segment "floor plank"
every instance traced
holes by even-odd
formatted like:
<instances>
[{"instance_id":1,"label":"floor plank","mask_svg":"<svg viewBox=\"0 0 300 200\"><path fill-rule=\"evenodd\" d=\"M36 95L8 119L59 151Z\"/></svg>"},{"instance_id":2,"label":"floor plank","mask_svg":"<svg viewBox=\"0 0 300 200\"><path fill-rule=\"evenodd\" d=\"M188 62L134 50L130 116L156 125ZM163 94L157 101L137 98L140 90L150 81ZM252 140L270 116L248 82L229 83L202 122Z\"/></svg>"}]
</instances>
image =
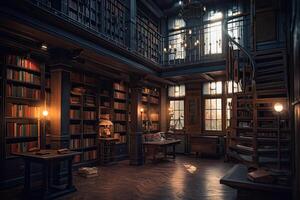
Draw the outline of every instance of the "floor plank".
<instances>
[{"instance_id":1,"label":"floor plank","mask_svg":"<svg viewBox=\"0 0 300 200\"><path fill-rule=\"evenodd\" d=\"M233 200L236 196L235 190L220 184L219 181L224 175L233 165L216 159L202 159L185 156L177 156L176 160L164 161L156 164L148 163L142 166L130 166L127 161L119 162L118 164L106 167L99 166L100 176L86 179L74 174L74 182L78 191L60 198L60 200L93 200L97 199L106 200L191 200ZM21 195L22 187L19 187L12 190L1 191L0 194L5 199L15 200L20 199Z\"/></svg>"}]
</instances>

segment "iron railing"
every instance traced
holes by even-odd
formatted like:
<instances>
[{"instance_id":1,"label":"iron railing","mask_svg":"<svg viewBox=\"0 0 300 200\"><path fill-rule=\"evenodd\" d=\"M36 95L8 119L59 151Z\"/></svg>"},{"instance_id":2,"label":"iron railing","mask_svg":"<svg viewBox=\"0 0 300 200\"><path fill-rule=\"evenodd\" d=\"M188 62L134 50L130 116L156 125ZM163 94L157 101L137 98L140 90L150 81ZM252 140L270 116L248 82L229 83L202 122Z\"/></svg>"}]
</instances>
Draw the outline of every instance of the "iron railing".
<instances>
[{"instance_id":1,"label":"iron railing","mask_svg":"<svg viewBox=\"0 0 300 200\"><path fill-rule=\"evenodd\" d=\"M248 18L244 16L231 17L228 21L223 20L211 22L198 26L187 28L178 29L165 36L161 35L158 25L152 22L138 12L136 20L130 20L130 9L124 4L122 0L62 0L58 1L44 0L26 0L48 13L49 12L106 40L113 44L156 64L163 66L173 66L195 64L218 58L225 59L225 39L227 32L235 42L247 48L248 46L247 35L249 27Z\"/></svg>"}]
</instances>

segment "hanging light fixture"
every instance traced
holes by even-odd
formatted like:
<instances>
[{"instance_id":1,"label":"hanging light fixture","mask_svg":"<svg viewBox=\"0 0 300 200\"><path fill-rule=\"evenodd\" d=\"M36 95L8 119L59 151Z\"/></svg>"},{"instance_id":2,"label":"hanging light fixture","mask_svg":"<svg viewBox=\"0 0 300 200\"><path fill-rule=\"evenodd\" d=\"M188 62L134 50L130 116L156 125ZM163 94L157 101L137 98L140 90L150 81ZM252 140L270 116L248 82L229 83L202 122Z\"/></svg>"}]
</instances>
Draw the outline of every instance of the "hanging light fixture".
<instances>
[{"instance_id":1,"label":"hanging light fixture","mask_svg":"<svg viewBox=\"0 0 300 200\"><path fill-rule=\"evenodd\" d=\"M182 7L179 13L179 17L180 16L186 21L190 19L195 19L199 18L206 12L206 8L203 3L202 0L183 0L181 4Z\"/></svg>"}]
</instances>

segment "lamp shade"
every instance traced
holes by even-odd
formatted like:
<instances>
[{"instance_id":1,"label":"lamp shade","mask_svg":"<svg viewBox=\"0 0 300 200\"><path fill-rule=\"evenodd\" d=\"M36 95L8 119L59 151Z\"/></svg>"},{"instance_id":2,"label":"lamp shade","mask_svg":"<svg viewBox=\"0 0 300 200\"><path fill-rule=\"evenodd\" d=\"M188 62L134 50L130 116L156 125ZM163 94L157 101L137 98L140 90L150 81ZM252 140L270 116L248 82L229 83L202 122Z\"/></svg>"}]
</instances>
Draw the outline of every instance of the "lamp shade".
<instances>
[{"instance_id":1,"label":"lamp shade","mask_svg":"<svg viewBox=\"0 0 300 200\"><path fill-rule=\"evenodd\" d=\"M102 121L98 124L101 126L111 126L114 124L109 120L100 120Z\"/></svg>"}]
</instances>

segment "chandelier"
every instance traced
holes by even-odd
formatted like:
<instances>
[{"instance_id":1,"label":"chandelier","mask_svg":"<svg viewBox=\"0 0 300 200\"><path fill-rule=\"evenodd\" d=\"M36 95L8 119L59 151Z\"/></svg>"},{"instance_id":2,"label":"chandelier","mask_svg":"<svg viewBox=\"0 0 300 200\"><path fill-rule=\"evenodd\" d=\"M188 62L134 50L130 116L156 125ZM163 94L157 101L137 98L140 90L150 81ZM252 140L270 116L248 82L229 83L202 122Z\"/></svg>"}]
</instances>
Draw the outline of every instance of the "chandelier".
<instances>
[{"instance_id":1,"label":"chandelier","mask_svg":"<svg viewBox=\"0 0 300 200\"><path fill-rule=\"evenodd\" d=\"M184 1L179 1L179 3L182 7L179 13L180 16L186 21L192 19L194 19L201 18L201 17L204 13L206 10L206 8L202 2L202 0L182 0Z\"/></svg>"}]
</instances>

